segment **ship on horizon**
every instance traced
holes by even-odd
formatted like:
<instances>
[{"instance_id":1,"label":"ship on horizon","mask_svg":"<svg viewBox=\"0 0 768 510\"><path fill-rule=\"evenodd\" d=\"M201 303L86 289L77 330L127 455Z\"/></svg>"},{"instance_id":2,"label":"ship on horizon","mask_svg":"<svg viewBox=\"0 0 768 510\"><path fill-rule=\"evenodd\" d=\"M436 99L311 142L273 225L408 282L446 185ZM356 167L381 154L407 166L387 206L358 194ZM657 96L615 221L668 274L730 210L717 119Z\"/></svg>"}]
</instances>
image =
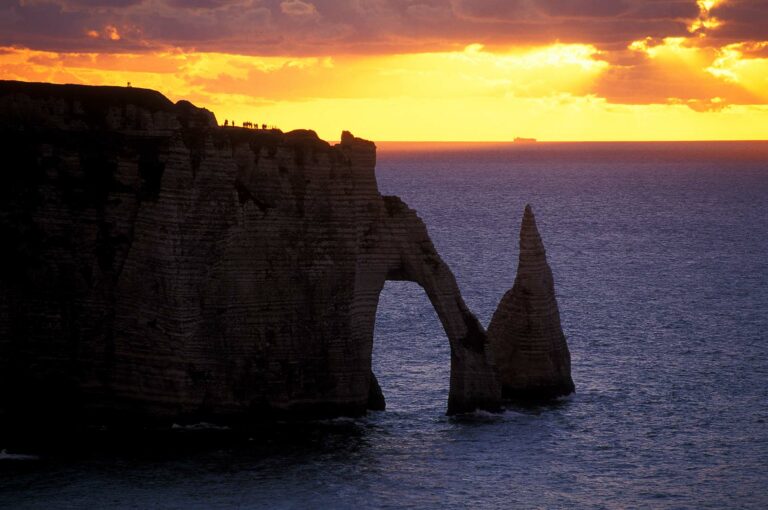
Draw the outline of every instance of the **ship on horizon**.
<instances>
[{"instance_id":1,"label":"ship on horizon","mask_svg":"<svg viewBox=\"0 0 768 510\"><path fill-rule=\"evenodd\" d=\"M536 143L538 139L534 138L530 138L516 137L513 139L514 143Z\"/></svg>"}]
</instances>

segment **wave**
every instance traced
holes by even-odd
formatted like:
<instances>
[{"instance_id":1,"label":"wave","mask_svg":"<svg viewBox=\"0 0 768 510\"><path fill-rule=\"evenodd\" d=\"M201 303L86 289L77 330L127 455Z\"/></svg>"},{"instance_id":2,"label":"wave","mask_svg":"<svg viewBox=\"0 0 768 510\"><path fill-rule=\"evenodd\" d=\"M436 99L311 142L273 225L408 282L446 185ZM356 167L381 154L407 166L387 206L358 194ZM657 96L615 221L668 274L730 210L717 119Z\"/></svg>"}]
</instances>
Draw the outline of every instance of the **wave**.
<instances>
[{"instance_id":1,"label":"wave","mask_svg":"<svg viewBox=\"0 0 768 510\"><path fill-rule=\"evenodd\" d=\"M174 430L199 431L221 431L230 430L230 427L226 426L213 424L205 422L198 423L186 425L182 425L174 423L171 428Z\"/></svg>"},{"instance_id":2,"label":"wave","mask_svg":"<svg viewBox=\"0 0 768 510\"><path fill-rule=\"evenodd\" d=\"M39 457L35 455L23 454L15 454L9 453L4 449L0 451L0 460L25 460L23 461L39 460Z\"/></svg>"}]
</instances>

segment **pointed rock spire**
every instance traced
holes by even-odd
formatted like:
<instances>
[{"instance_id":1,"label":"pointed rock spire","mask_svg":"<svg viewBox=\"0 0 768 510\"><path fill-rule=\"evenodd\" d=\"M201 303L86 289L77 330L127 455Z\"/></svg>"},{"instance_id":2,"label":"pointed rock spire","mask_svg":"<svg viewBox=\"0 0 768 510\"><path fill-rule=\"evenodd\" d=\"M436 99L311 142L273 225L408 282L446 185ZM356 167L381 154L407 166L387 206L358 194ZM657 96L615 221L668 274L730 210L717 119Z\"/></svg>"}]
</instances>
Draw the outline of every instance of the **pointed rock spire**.
<instances>
[{"instance_id":1,"label":"pointed rock spire","mask_svg":"<svg viewBox=\"0 0 768 510\"><path fill-rule=\"evenodd\" d=\"M552 273L546 259L546 254L531 207L526 205L520 233L520 253L517 274L513 287L503 297L493 317L488 330L489 346L495 362L504 398L529 400L546 399L569 394L575 390L571 376L570 355L561 326Z\"/></svg>"}]
</instances>

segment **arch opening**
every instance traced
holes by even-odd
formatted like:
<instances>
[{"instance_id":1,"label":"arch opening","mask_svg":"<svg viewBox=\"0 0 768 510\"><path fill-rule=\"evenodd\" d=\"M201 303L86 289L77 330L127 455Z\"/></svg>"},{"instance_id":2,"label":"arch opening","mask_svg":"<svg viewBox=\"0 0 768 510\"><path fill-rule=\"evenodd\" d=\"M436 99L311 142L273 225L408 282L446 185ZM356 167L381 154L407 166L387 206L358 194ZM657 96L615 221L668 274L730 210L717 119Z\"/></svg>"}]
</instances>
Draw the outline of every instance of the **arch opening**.
<instances>
[{"instance_id":1,"label":"arch opening","mask_svg":"<svg viewBox=\"0 0 768 510\"><path fill-rule=\"evenodd\" d=\"M415 282L388 280L380 293L374 330L372 367L386 401L387 409L402 412L444 410L449 391L450 369L450 344L436 311L423 288Z\"/></svg>"}]
</instances>

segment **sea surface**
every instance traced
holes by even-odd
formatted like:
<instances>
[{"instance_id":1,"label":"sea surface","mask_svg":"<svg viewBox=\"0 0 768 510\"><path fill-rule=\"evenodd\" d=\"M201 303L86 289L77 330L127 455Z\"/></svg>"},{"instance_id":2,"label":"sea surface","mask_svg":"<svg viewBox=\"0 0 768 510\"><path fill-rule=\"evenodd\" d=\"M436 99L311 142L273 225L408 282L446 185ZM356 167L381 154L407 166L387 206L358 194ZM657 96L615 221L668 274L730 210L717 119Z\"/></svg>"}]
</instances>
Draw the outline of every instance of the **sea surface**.
<instances>
[{"instance_id":1,"label":"sea surface","mask_svg":"<svg viewBox=\"0 0 768 510\"><path fill-rule=\"evenodd\" d=\"M389 408L357 420L341 419L278 427L243 436L204 426L169 431L166 440L71 448L62 452L8 451L0 453L0 508L362 509L369 508L557 508L768 509L768 142L654 143L382 146L376 171L382 193L398 195L419 212L439 252L454 271L466 302L486 327L503 293L512 285L517 263L519 226L525 204L532 204L554 274L563 327L571 350L576 394L538 409L512 407L498 415L479 413L459 418L445 417L449 372L449 344L424 292L415 283L389 282L381 295L375 335L374 366Z\"/></svg>"}]
</instances>

